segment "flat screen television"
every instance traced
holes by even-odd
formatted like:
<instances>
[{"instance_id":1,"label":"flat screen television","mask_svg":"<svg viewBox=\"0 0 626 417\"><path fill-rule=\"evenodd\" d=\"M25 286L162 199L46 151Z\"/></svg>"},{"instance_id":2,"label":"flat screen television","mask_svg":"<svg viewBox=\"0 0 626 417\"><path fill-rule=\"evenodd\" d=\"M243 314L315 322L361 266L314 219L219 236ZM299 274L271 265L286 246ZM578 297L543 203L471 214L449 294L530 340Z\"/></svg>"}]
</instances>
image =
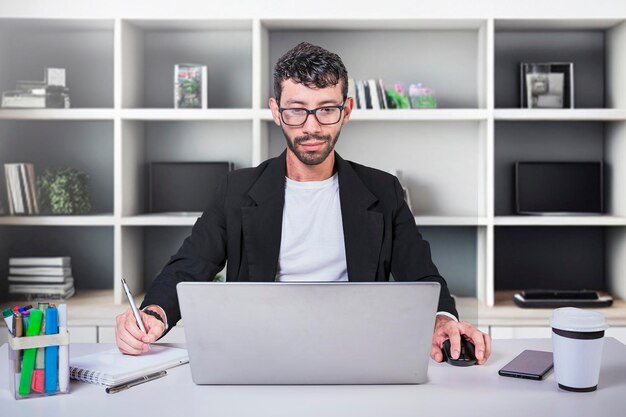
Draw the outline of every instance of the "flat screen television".
<instances>
[{"instance_id":1,"label":"flat screen television","mask_svg":"<svg viewBox=\"0 0 626 417\"><path fill-rule=\"evenodd\" d=\"M221 177L233 169L233 162L151 162L150 166L149 179L149 212L154 213L177 212L203 212L214 200L217 187Z\"/></svg>"},{"instance_id":2,"label":"flat screen television","mask_svg":"<svg viewBox=\"0 0 626 417\"><path fill-rule=\"evenodd\" d=\"M516 201L516 210L518 214L596 214L603 213L604 208L603 183L603 164L600 160L591 162L516 162L515 167Z\"/></svg>"}]
</instances>

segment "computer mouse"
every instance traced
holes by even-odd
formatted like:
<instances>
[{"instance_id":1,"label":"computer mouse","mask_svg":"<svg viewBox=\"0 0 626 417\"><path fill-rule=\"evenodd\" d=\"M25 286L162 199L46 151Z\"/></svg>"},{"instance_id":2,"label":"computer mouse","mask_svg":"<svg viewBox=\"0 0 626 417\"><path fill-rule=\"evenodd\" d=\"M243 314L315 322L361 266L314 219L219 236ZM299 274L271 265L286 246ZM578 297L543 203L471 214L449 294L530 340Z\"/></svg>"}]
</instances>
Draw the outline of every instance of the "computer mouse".
<instances>
[{"instance_id":1,"label":"computer mouse","mask_svg":"<svg viewBox=\"0 0 626 417\"><path fill-rule=\"evenodd\" d=\"M469 341L463 338L461 340L461 351L458 359L453 359L451 352L451 344L449 339L444 342L442 348L443 357L445 361L454 366L468 366L475 365L477 362L475 354L475 348L473 344Z\"/></svg>"}]
</instances>

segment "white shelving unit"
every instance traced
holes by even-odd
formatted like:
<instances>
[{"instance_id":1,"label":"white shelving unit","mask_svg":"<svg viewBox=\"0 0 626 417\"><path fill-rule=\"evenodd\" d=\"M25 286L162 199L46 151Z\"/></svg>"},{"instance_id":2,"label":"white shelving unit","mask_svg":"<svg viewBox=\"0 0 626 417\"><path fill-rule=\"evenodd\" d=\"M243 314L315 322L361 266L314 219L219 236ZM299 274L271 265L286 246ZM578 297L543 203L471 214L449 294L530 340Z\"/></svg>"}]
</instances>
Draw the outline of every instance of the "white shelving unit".
<instances>
[{"instance_id":1,"label":"white shelving unit","mask_svg":"<svg viewBox=\"0 0 626 417\"><path fill-rule=\"evenodd\" d=\"M240 14L204 19L191 11L169 18L163 11L139 13L112 9L101 18L88 15L49 18L32 11L12 15L10 6L0 13L0 75L0 89L8 90L20 79L39 79L47 65L67 68L72 110L28 110L0 109L0 163L33 160L39 169L52 164L78 165L92 176L93 216L0 217L0 272L5 271L9 256L44 255L63 251L74 258L86 257L85 264L105 262L110 267L97 270L75 270L81 303L95 290L102 318L119 309L124 300L118 277L125 277L134 291L140 293L190 230L199 214L157 215L146 213L146 165L152 161L231 160L237 168L252 167L284 150L284 139L266 104L272 92L272 65L281 54L300 41L311 41L340 54L354 79L381 77L387 84L422 82L436 89L438 110L355 111L336 148L344 158L386 170L398 170L411 195L416 221L432 245L434 257L453 292L462 297L462 312L482 326L538 325L536 313L519 310L513 315L509 303L499 295L504 280L497 267L502 237L521 227L548 235L562 228L597 228L603 237L604 288L619 299L626 299L626 121L626 15L603 18L543 18L490 11L486 0L479 13L411 18L411 13L391 18L342 19L286 17L280 13ZM545 155L557 158L601 158L610 169L606 215L578 217L525 217L513 215L507 164L514 159ZM517 108L518 97L515 61L555 54L557 50L575 63L576 80L603 87L586 95L586 85L576 85L577 108L570 110L526 110ZM209 108L205 110L173 110L172 83L174 63L191 62L209 65ZM626 308L619 302L609 315L612 324L626 326ZM22 234L36 236L48 253L34 252L23 239L12 239ZM95 246L88 252L68 237L77 235ZM564 132L552 140L546 139L555 129ZM81 282L82 274L92 275L86 284ZM8 285L0 275L0 290ZM567 42L568 37L589 42Z\"/></svg>"}]
</instances>

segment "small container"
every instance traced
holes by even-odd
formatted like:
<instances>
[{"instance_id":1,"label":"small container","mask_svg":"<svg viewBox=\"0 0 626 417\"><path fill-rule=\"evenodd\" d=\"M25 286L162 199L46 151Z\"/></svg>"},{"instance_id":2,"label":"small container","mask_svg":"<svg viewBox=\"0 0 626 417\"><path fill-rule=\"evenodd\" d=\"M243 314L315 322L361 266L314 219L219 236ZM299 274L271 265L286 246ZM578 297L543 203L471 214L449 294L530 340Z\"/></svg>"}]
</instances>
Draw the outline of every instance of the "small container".
<instances>
[{"instance_id":1,"label":"small container","mask_svg":"<svg viewBox=\"0 0 626 417\"><path fill-rule=\"evenodd\" d=\"M608 327L604 315L598 312L580 309L580 308L567 307L554 310L551 319L555 377L559 387L564 390L576 392L588 392L595 391L598 385L601 363L605 331Z\"/></svg>"},{"instance_id":2,"label":"small container","mask_svg":"<svg viewBox=\"0 0 626 417\"><path fill-rule=\"evenodd\" d=\"M433 108L437 108L436 100L432 89L424 86L420 83L416 84L411 84L409 88L409 95L411 108L416 109Z\"/></svg>"},{"instance_id":3,"label":"small container","mask_svg":"<svg viewBox=\"0 0 626 417\"><path fill-rule=\"evenodd\" d=\"M8 343L9 347L8 351L9 359L8 370L9 386L16 400L69 393L69 333L63 333L46 335L22 337L15 337L9 332ZM25 356L30 349L36 353L37 348L45 348L48 347L59 347L56 349L56 364L57 368L56 389L50 388L51 384L45 385L45 381L42 383L44 387L43 392L38 392L32 389L32 381L28 390L21 390L20 389L20 383L24 389L27 384L22 384L22 368ZM59 367L63 364L67 365L67 371L61 373ZM27 394L21 395L20 390L22 393L29 392Z\"/></svg>"}]
</instances>

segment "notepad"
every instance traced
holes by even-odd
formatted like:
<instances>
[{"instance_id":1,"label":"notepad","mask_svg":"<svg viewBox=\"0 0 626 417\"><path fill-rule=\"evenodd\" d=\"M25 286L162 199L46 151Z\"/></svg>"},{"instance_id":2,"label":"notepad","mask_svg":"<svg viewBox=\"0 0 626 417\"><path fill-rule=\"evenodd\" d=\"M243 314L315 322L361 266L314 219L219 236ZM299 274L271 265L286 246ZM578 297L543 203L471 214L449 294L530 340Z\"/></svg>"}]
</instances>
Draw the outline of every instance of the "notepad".
<instances>
[{"instance_id":1,"label":"notepad","mask_svg":"<svg viewBox=\"0 0 626 417\"><path fill-rule=\"evenodd\" d=\"M152 373L162 371L188 362L188 352L184 349L155 345L151 345L151 350L144 354L137 356L123 355L117 348L70 359L70 377L75 380L109 386L121 384Z\"/></svg>"}]
</instances>

